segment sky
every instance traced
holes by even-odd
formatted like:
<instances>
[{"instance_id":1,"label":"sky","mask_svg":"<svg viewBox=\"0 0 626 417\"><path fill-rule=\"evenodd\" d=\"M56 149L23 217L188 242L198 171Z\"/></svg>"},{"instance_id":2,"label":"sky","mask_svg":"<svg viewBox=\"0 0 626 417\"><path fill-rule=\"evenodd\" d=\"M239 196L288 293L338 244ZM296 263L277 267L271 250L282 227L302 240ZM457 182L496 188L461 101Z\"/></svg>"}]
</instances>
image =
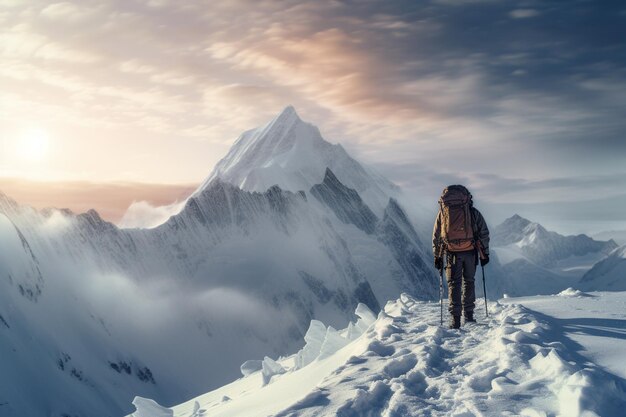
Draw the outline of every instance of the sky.
<instances>
[{"instance_id":1,"label":"sky","mask_svg":"<svg viewBox=\"0 0 626 417\"><path fill-rule=\"evenodd\" d=\"M49 205L79 210L90 205L117 223L133 200L157 205L177 203L205 178L241 132L265 123L291 103L303 119L318 126L326 140L343 145L353 156L426 201L434 200L444 185L461 181L500 219L516 211L570 233L626 228L626 126L626 5L622 1L444 0L416 1L348 1L234 0L222 1L108 0L52 3L32 0L0 0L0 190L19 201L41 207Z\"/></svg>"}]
</instances>

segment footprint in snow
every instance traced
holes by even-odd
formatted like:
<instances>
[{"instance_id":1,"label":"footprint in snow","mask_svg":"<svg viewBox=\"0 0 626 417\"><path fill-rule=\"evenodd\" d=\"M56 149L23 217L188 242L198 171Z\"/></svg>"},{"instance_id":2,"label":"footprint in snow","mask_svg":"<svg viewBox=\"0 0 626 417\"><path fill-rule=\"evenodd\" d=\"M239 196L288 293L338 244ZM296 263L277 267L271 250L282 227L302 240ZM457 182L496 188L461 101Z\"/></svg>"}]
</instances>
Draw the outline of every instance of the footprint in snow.
<instances>
[{"instance_id":1,"label":"footprint in snow","mask_svg":"<svg viewBox=\"0 0 626 417\"><path fill-rule=\"evenodd\" d=\"M417 363L417 359L415 355L411 353L396 359L390 360L388 364L383 368L383 372L388 376L392 378L396 378L406 374L408 372L415 367Z\"/></svg>"},{"instance_id":2,"label":"footprint in snow","mask_svg":"<svg viewBox=\"0 0 626 417\"><path fill-rule=\"evenodd\" d=\"M387 357L393 355L396 350L394 346L386 345L381 342L377 340L374 340L368 345L367 350L379 356L383 357Z\"/></svg>"}]
</instances>

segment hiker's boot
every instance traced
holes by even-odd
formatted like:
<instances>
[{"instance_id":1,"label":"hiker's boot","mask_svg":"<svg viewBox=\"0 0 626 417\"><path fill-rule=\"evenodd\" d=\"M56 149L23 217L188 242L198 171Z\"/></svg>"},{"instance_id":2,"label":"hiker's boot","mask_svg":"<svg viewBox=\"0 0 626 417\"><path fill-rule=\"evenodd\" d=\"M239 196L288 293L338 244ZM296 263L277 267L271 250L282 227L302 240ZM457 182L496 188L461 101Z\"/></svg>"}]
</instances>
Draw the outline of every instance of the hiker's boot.
<instances>
[{"instance_id":1,"label":"hiker's boot","mask_svg":"<svg viewBox=\"0 0 626 417\"><path fill-rule=\"evenodd\" d=\"M473 312L466 312L465 315L465 323L474 323L477 321L474 319Z\"/></svg>"},{"instance_id":2,"label":"hiker's boot","mask_svg":"<svg viewBox=\"0 0 626 417\"><path fill-rule=\"evenodd\" d=\"M459 329L461 325L461 317L459 316L454 315L452 316L451 317L449 327L451 329Z\"/></svg>"}]
</instances>

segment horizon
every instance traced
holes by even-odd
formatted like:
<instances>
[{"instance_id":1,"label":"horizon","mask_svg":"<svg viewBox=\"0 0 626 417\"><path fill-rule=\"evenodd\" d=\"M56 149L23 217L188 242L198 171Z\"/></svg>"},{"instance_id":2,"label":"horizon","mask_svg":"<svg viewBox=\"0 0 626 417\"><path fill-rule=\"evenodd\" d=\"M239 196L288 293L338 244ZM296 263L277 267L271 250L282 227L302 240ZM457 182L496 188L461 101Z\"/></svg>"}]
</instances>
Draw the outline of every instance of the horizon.
<instances>
[{"instance_id":1,"label":"horizon","mask_svg":"<svg viewBox=\"0 0 626 417\"><path fill-rule=\"evenodd\" d=\"M522 1L505 4L444 0L404 4L396 2L359 4L331 3L216 2L210 8L199 3L181 5L159 0L125 4L104 1L96 7L76 3L4 2L0 5L0 95L5 121L0 128L0 191L26 205L67 207L81 212L93 207L106 219L118 223L132 204L146 202L145 208L175 205L203 181L241 132L264 124L287 105L294 105L302 118L318 126L327 142L340 143L355 159L371 167L415 197L419 205L435 207L441 189L451 183L465 183L496 224L516 212L562 234L595 233L626 230L626 213L615 208L626 202L625 98L626 46L623 42L626 10L620 3L562 5ZM450 162L448 154L463 155Z\"/></svg>"},{"instance_id":2,"label":"horizon","mask_svg":"<svg viewBox=\"0 0 626 417\"><path fill-rule=\"evenodd\" d=\"M93 209L105 220L110 222L121 228L154 227L182 209L182 205L206 180L207 176L197 183L155 183L118 180L101 182L85 180L58 181L0 177L0 191L21 205L30 206L38 210L50 208L57 209L68 209L76 214L84 213ZM592 222L577 220L553 220L539 209L512 204L501 205L486 201L481 209L497 221L491 222L491 227L498 225L507 219L520 213L530 213L521 215L534 223L539 223L549 230L565 235L576 235L583 234L591 236L600 235L620 240L617 236L626 229L626 222L598 221ZM436 217L438 193L432 184L417 190L421 193L430 193L431 207L426 207L419 201L414 203L431 213L433 218ZM405 202L410 202L414 199L407 193L415 190L401 188L406 198ZM272 120L293 105L287 105ZM254 128L261 128L272 122L270 120ZM442 187L454 183L462 183L462 181L452 181ZM298 117L306 123L311 123L301 118L294 107ZM475 201L480 201L480 196L475 196ZM136 222L146 225L137 227Z\"/></svg>"},{"instance_id":3,"label":"horizon","mask_svg":"<svg viewBox=\"0 0 626 417\"><path fill-rule=\"evenodd\" d=\"M134 215L142 215L149 219L156 215L158 219L151 228L163 222L166 218L175 213L168 213L165 218L159 209L178 205L184 202L203 184L204 180L194 184L165 184L130 182L111 182L69 181L65 182L24 180L12 178L0 178L0 192L23 206L30 206L37 210L50 209L69 209L75 214L85 213L91 209L96 210L101 217L121 228L132 227L123 225L123 216L129 213L129 207L139 202ZM506 213L496 209L496 221L489 226L494 227L514 216L520 216L534 223L539 223L547 229L563 235L575 235L584 234L599 240L617 239L619 244L622 223L614 223L616 227L611 227L611 222L599 221L589 229L581 229L580 221L564 222L539 221L531 216L521 215L517 212ZM112 204L106 199L110 195L117 195L121 197ZM436 214L437 207L435 196L432 207L433 219ZM68 205L54 205L54 201L67 201ZM55 193L61 190L65 194L60 198L55 198ZM109 191L103 199L102 189ZM488 214L492 208L487 204Z\"/></svg>"}]
</instances>

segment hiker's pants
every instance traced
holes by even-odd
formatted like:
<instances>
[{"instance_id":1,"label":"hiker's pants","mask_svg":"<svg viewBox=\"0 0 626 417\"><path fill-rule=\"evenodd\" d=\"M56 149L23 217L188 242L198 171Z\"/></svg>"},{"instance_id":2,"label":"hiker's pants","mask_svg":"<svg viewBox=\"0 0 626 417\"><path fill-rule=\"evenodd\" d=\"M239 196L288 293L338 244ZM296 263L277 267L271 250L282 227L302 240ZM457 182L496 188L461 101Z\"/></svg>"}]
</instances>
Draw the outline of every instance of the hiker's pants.
<instances>
[{"instance_id":1,"label":"hiker's pants","mask_svg":"<svg viewBox=\"0 0 626 417\"><path fill-rule=\"evenodd\" d=\"M476 254L475 250L460 252L448 253L446 268L446 275L448 287L449 311L452 315L460 316L463 311L466 313L473 312L475 307L475 288Z\"/></svg>"}]
</instances>

